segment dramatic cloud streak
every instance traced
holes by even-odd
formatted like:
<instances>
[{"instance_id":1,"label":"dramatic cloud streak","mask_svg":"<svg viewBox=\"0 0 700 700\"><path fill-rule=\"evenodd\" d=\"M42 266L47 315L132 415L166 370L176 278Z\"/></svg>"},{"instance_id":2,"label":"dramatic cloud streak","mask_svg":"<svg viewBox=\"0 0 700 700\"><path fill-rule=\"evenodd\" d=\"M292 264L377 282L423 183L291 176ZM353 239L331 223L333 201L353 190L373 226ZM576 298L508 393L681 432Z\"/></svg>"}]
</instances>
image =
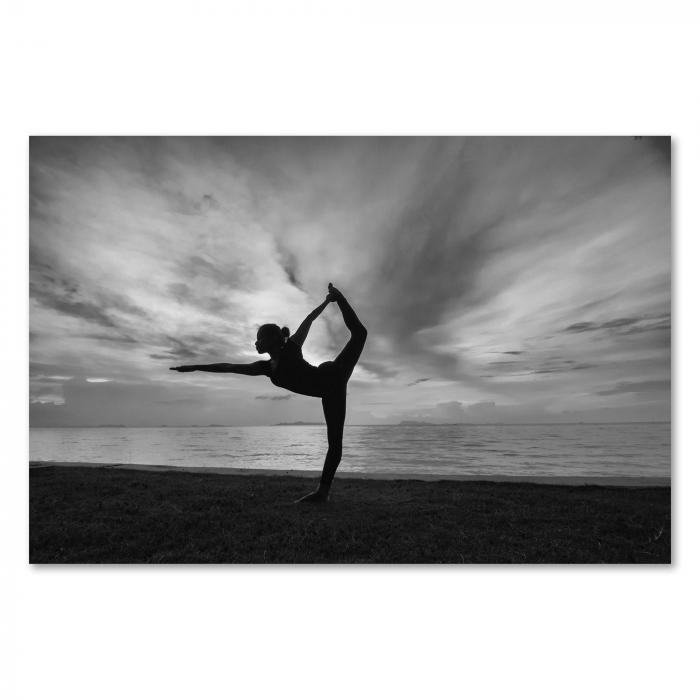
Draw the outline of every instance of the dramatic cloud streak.
<instances>
[{"instance_id":1,"label":"dramatic cloud streak","mask_svg":"<svg viewBox=\"0 0 700 700\"><path fill-rule=\"evenodd\" d=\"M30 294L30 415L33 425L238 423L242 424L321 419L319 402L260 391L265 378L229 375L175 374L166 369L174 363L247 362L258 358L253 346L257 325L271 321L294 328L323 297L328 280L344 290L371 333L351 385L350 422L392 422L403 419L458 421L609 420L666 420L670 411L670 144L669 139L591 138L400 138L33 138L31 143ZM338 312L330 307L312 328L304 351L315 364L335 356L348 336Z\"/></svg>"}]
</instances>

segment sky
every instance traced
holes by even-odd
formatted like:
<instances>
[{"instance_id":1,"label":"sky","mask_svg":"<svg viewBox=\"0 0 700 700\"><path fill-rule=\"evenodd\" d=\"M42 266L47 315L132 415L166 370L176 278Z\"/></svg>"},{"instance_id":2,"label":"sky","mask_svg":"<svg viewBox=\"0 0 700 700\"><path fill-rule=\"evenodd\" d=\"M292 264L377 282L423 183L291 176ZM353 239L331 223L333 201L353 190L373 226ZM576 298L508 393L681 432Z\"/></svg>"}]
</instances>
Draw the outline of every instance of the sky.
<instances>
[{"instance_id":1,"label":"sky","mask_svg":"<svg viewBox=\"0 0 700 700\"><path fill-rule=\"evenodd\" d=\"M671 185L670 138L631 137L84 137L33 137L30 141L29 310L30 426L266 425L278 422L324 420L320 400L287 393L262 376L173 372L167 368L181 364L244 363L262 359L253 346L258 326L269 321L294 329L324 298L330 281L343 292L370 333L348 388L347 424L388 424L407 420L446 423L498 423L667 421L671 412ZM337 305L330 305L313 325L303 349L312 365L334 358L349 337Z\"/></svg>"}]
</instances>

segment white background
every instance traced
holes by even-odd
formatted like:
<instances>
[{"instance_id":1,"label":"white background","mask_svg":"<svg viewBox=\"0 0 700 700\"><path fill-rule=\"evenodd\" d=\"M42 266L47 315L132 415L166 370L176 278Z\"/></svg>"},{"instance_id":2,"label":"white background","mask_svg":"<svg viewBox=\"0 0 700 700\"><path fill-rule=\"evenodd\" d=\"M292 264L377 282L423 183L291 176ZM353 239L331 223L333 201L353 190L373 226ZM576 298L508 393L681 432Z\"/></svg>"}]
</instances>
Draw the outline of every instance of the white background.
<instances>
[{"instance_id":1,"label":"white background","mask_svg":"<svg viewBox=\"0 0 700 700\"><path fill-rule=\"evenodd\" d=\"M698 388L696 314L699 179L698 22L685 3L592 1L578 6L559 2L363 2L76 2L3 2L0 20L2 224L3 394L0 527L2 533L0 691L7 698L118 698L320 697L630 698L697 698L698 563L697 454L693 416ZM30 567L27 563L27 150L29 134L672 134L674 153L674 566L448 567Z\"/></svg>"}]
</instances>

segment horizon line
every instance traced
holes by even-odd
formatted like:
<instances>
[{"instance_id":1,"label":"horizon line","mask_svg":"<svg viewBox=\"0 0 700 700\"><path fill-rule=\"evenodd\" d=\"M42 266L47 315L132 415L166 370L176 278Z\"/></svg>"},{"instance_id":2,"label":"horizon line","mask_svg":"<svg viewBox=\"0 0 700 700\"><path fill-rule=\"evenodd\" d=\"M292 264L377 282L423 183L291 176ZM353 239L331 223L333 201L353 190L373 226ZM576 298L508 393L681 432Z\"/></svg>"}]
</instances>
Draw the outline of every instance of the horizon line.
<instances>
[{"instance_id":1,"label":"horizon line","mask_svg":"<svg viewBox=\"0 0 700 700\"><path fill-rule=\"evenodd\" d=\"M436 423L420 421L400 423L383 423L361 424L348 423L345 427L410 427L433 426L451 426L458 425L479 426L492 425L490 426L543 425L549 426L556 425L615 425L646 424L671 424L672 420L653 420L649 421L568 421L546 422L487 422L483 423L469 422L450 422ZM29 429L64 429L79 428L83 429L114 428L126 429L181 428L214 428L277 427L299 427L322 426L326 423L317 422L273 424L227 425L222 424L140 425L105 424L97 425L28 425Z\"/></svg>"}]
</instances>

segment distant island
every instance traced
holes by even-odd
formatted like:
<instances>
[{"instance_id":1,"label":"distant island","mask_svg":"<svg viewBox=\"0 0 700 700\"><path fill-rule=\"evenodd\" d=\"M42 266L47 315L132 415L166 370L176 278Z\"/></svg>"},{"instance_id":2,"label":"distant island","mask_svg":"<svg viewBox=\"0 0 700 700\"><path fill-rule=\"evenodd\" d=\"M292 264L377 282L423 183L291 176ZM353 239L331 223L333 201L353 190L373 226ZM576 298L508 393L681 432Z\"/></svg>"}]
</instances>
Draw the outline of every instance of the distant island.
<instances>
[{"instance_id":1,"label":"distant island","mask_svg":"<svg viewBox=\"0 0 700 700\"><path fill-rule=\"evenodd\" d=\"M406 420L399 423L374 423L368 424L346 423L346 426L367 427L391 427L430 426L434 427L445 426L469 426L473 427L494 426L555 426L588 425L651 425L670 424L670 421L572 421L538 422L454 422L450 423L415 421ZM218 427L235 428L289 426L297 426L301 425L322 426L326 424L322 422L314 422L296 421L271 424L232 425L209 424L169 425L165 424L155 425L94 424L88 425L52 425L30 424L29 429L87 429L110 428L133 429L172 428L174 429Z\"/></svg>"}]
</instances>

